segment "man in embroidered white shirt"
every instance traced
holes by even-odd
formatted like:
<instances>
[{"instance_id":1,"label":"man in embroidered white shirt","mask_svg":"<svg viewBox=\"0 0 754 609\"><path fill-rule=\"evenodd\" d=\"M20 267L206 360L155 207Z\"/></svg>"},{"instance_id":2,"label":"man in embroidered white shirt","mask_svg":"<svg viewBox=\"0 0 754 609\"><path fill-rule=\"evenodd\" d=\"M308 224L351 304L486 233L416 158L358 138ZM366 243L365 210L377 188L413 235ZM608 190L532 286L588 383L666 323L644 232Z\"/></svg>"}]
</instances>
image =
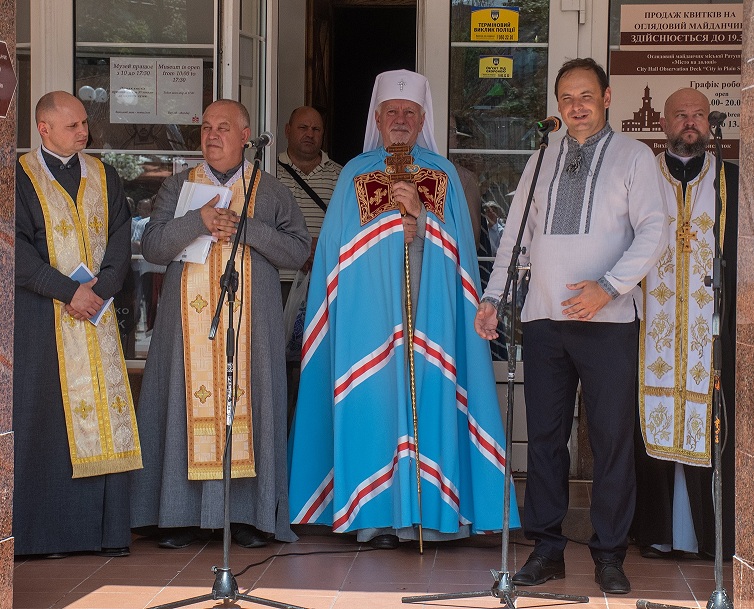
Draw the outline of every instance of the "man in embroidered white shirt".
<instances>
[{"instance_id":1,"label":"man in embroidered white shirt","mask_svg":"<svg viewBox=\"0 0 754 609\"><path fill-rule=\"evenodd\" d=\"M569 439L577 386L581 382L594 458L594 475L591 517L595 532L589 544L595 567L595 579L603 592L626 594L631 586L621 567L626 552L635 496L632 432L634 426L638 325L635 295L637 285L655 263L665 246L665 217L654 158L646 145L612 131L604 116L612 97L604 70L591 59L576 59L563 64L555 83L558 108L569 131L546 149L521 245L527 248L519 261L532 263L529 291L522 311L528 444L524 528L526 537L535 541L534 551L513 579L515 585L534 585L565 576L563 553L567 541L560 528L568 508ZM516 191L490 279L475 320L475 328L483 338L496 338L496 315L537 160L536 155L529 161Z\"/></svg>"}]
</instances>

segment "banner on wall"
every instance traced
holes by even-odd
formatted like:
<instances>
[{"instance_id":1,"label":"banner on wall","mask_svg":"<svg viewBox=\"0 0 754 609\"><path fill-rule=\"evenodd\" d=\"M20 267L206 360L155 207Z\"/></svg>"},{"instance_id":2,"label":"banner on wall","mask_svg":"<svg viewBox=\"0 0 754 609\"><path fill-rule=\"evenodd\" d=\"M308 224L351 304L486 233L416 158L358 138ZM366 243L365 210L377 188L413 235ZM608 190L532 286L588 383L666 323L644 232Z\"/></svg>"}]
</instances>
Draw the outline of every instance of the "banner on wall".
<instances>
[{"instance_id":1,"label":"banner on wall","mask_svg":"<svg viewBox=\"0 0 754 609\"><path fill-rule=\"evenodd\" d=\"M202 112L203 64L202 59L188 58L161 58L113 57L110 61L110 123L170 124L200 124Z\"/></svg>"},{"instance_id":2,"label":"banner on wall","mask_svg":"<svg viewBox=\"0 0 754 609\"><path fill-rule=\"evenodd\" d=\"M609 112L611 127L646 143L657 153L664 151L666 139L659 123L666 98L679 88L690 87L703 92L710 101L711 109L726 113L728 118L722 129L723 136L722 145L724 159L737 159L739 155L741 92L740 87L743 4L710 4L700 5L677 4L673 5L625 5L621 7L620 50L612 52L610 58L610 78L612 100Z\"/></svg>"}]
</instances>

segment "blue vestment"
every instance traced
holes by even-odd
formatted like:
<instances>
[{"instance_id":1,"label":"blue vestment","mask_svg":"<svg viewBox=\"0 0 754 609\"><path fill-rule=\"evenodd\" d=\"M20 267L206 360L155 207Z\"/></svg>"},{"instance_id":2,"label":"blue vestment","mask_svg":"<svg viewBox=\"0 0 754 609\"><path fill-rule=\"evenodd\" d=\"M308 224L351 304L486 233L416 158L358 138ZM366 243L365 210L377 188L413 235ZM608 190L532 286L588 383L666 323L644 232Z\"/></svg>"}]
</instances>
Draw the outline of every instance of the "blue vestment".
<instances>
[{"instance_id":1,"label":"blue vestment","mask_svg":"<svg viewBox=\"0 0 754 609\"><path fill-rule=\"evenodd\" d=\"M354 179L365 174L385 170L386 149L380 148L357 157L344 167L329 205L316 250L308 298L299 397L289 444L290 506L293 523L330 525L336 533L369 528L404 528L419 524L414 434L404 320L404 231L398 210L383 212L362 226ZM469 214L458 175L449 160L416 145L411 151L416 165L448 174L443 213L428 211L418 301L414 315L414 347L423 527L451 535L464 525L474 534L502 529L505 442L488 343L475 334L473 323L479 299L479 279ZM511 527L519 526L515 496L511 488Z\"/></svg>"}]
</instances>

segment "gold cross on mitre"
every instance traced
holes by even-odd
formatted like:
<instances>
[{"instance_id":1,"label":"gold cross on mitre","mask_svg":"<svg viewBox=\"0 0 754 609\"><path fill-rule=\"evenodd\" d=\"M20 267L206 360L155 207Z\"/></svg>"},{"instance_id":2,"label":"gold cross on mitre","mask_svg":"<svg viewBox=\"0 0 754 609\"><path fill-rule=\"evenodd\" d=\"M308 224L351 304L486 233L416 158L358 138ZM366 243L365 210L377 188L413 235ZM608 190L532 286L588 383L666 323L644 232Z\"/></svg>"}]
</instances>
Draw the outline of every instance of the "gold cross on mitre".
<instances>
[{"instance_id":1,"label":"gold cross on mitre","mask_svg":"<svg viewBox=\"0 0 754 609\"><path fill-rule=\"evenodd\" d=\"M691 240L697 240L697 231L691 231L691 225L688 220L681 225L681 229L677 231L677 240L682 243L682 252L687 253L692 253Z\"/></svg>"}]
</instances>

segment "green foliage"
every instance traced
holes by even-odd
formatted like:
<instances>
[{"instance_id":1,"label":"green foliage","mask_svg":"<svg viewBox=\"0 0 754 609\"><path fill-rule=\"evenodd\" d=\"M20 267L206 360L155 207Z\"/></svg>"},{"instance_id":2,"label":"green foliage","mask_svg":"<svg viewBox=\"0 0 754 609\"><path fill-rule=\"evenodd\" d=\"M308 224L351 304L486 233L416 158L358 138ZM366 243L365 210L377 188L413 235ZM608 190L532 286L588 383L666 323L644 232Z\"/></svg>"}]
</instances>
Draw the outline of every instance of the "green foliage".
<instances>
[{"instance_id":1,"label":"green foliage","mask_svg":"<svg viewBox=\"0 0 754 609\"><path fill-rule=\"evenodd\" d=\"M152 4L124 2L124 0L78 0L76 5L77 11L77 39L85 41L100 41L118 43L145 43L159 41L167 43L187 43L187 0L155 0Z\"/></svg>"},{"instance_id":2,"label":"green foliage","mask_svg":"<svg viewBox=\"0 0 754 609\"><path fill-rule=\"evenodd\" d=\"M124 181L132 181L139 177L144 171L143 165L150 158L139 155L116 153L105 153L101 155L102 161L113 166L120 177Z\"/></svg>"}]
</instances>

